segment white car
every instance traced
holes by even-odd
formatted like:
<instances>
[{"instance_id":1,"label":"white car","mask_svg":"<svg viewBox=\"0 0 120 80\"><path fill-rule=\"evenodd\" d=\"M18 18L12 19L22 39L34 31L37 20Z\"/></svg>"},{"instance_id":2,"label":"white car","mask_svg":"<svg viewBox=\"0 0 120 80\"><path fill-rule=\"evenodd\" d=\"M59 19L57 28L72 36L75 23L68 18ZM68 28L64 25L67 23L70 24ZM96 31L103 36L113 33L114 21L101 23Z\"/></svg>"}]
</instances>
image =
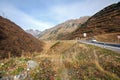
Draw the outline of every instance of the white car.
<instances>
[{"instance_id":1,"label":"white car","mask_svg":"<svg viewBox=\"0 0 120 80\"><path fill-rule=\"evenodd\" d=\"M91 40L94 42L98 41L94 39L95 40Z\"/></svg>"},{"instance_id":2,"label":"white car","mask_svg":"<svg viewBox=\"0 0 120 80\"><path fill-rule=\"evenodd\" d=\"M94 43L98 41L94 39L93 39L92 40L88 40L92 43Z\"/></svg>"}]
</instances>

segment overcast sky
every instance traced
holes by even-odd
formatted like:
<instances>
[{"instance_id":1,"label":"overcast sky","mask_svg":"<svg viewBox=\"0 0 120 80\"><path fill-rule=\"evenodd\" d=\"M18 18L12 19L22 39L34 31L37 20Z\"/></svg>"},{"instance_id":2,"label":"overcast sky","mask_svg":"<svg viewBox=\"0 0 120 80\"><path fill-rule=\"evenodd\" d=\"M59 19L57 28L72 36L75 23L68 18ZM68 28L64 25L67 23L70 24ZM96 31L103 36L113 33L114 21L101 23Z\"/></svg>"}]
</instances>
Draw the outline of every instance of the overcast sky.
<instances>
[{"instance_id":1,"label":"overcast sky","mask_svg":"<svg viewBox=\"0 0 120 80\"><path fill-rule=\"evenodd\" d=\"M58 24L70 19L74 19L79 18L83 16L91 16L100 10L109 5L115 3L116 3L120 0L0 0L0 15L1 15L9 19L17 24L25 30L28 29L37 29L41 31L45 30L46 29L50 28Z\"/></svg>"}]
</instances>

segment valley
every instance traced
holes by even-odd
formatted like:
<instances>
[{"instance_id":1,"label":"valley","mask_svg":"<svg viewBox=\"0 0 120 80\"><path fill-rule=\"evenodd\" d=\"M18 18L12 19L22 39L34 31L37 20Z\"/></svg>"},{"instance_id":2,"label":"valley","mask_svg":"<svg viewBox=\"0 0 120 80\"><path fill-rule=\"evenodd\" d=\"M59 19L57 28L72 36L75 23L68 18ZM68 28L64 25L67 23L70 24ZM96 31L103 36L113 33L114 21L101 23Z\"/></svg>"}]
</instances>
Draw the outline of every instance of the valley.
<instances>
[{"instance_id":1,"label":"valley","mask_svg":"<svg viewBox=\"0 0 120 80\"><path fill-rule=\"evenodd\" d=\"M0 16L0 80L120 80L120 2L116 3L112 4L105 7L93 15L89 16L85 15L80 17L76 19L71 19L69 18L78 17L74 14L70 15L64 15L64 10L66 14L67 13L67 9L63 10L62 16L64 16L64 19L58 17L52 18L56 15L54 14L50 14L46 16L46 14L42 15L40 15L39 10L36 10L35 15L33 17L26 14L20 10L16 10L21 13L23 13L19 15L24 15L23 18L15 18L16 17L14 10L10 14L14 15L15 22L16 20L24 26L18 26L21 24L15 23L8 18L4 17L5 16ZM75 13L79 12L76 8L80 6L73 5L77 7L74 7L76 12ZM51 27L52 23L59 23L55 26ZM56 10L58 8L55 8L55 12L56 11L61 13L61 11ZM31 12L31 16L34 12L34 10ZM64 21L66 21L61 23L58 22ZM16 7L12 9L18 9ZM18 8L22 9L24 8L20 7ZM73 12L69 13L70 14ZM43 20L38 20L41 19ZM45 22L48 21L50 22ZM54 12L54 8L53 11Z\"/></svg>"}]
</instances>

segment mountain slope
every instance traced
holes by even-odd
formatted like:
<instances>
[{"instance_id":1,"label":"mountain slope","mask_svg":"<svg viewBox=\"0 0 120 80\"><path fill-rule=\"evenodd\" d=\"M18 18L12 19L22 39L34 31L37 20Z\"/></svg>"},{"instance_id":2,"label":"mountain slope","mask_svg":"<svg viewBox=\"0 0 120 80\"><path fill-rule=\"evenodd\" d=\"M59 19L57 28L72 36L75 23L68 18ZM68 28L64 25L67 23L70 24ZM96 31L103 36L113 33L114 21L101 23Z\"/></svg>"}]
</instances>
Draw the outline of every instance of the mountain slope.
<instances>
[{"instance_id":1,"label":"mountain slope","mask_svg":"<svg viewBox=\"0 0 120 80\"><path fill-rule=\"evenodd\" d=\"M84 22L88 20L89 17L87 16L83 17L79 18L81 19L77 19L69 20L67 21L52 28L44 31L39 35L39 39L42 39L55 40L64 38L65 35L67 35L72 32L78 28L78 25L80 25L84 23Z\"/></svg>"},{"instance_id":2,"label":"mountain slope","mask_svg":"<svg viewBox=\"0 0 120 80\"><path fill-rule=\"evenodd\" d=\"M87 37L92 37L97 35L104 34L113 33L120 32L120 1L119 3L113 4L103 9L88 19L88 21L81 26L83 27L80 27L70 35L69 34L69 39L82 38L83 38L83 33L87 33Z\"/></svg>"},{"instance_id":3,"label":"mountain slope","mask_svg":"<svg viewBox=\"0 0 120 80\"><path fill-rule=\"evenodd\" d=\"M7 58L9 56L14 57L17 56L21 56L21 55L23 51L26 52L36 52L34 51L39 52L42 50L43 43L38 40L32 36L33 35L28 34L17 25L9 20L4 18L0 16L0 59L5 58ZM9 52L9 55L8 54Z\"/></svg>"},{"instance_id":4,"label":"mountain slope","mask_svg":"<svg viewBox=\"0 0 120 80\"><path fill-rule=\"evenodd\" d=\"M27 30L26 31L26 32L31 34L35 37L37 37L39 33L40 35L41 31L37 30L29 29Z\"/></svg>"}]
</instances>

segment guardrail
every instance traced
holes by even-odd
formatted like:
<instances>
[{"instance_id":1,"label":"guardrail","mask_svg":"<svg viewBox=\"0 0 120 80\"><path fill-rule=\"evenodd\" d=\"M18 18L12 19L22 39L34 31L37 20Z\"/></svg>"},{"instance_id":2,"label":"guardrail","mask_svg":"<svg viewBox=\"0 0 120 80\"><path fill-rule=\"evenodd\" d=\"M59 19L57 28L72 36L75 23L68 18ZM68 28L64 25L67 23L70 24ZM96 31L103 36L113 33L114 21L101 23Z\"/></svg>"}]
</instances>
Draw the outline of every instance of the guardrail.
<instances>
[{"instance_id":1,"label":"guardrail","mask_svg":"<svg viewBox=\"0 0 120 80\"><path fill-rule=\"evenodd\" d=\"M93 43L98 44L111 46L116 47L120 47L120 44L114 44L102 42L96 41L91 41L91 43Z\"/></svg>"}]
</instances>

